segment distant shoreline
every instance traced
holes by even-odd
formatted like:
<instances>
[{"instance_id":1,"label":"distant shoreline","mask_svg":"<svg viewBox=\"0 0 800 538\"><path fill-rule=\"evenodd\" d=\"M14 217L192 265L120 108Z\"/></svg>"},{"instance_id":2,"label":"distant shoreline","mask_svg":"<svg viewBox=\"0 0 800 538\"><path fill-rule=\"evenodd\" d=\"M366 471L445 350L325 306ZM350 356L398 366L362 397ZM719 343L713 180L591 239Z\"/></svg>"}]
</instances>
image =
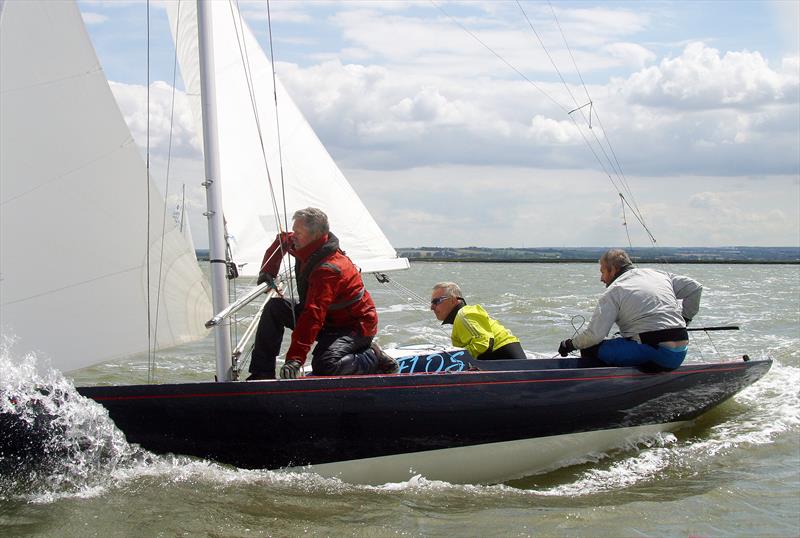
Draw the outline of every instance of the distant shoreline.
<instances>
[{"instance_id":1,"label":"distant shoreline","mask_svg":"<svg viewBox=\"0 0 800 538\"><path fill-rule=\"evenodd\" d=\"M598 259L525 259L481 258L454 258L406 257L410 262L433 263L506 263L525 264L529 263L542 264L598 263ZM713 264L728 265L732 264L741 265L800 265L800 260L727 260L723 259L705 260L668 259L651 259L635 257L633 261L637 263L646 263L658 264L662 263L677 264Z\"/></svg>"},{"instance_id":2,"label":"distant shoreline","mask_svg":"<svg viewBox=\"0 0 800 538\"><path fill-rule=\"evenodd\" d=\"M609 247L545 247L511 248L422 246L396 249L397 256L413 262L475 263L595 263ZM800 265L800 247L758 247L738 246L716 247L662 247L633 247L625 249L634 262L648 264L697 264L740 265L744 264L767 265ZM208 249L197 249L196 254L199 260L208 260Z\"/></svg>"},{"instance_id":3,"label":"distant shoreline","mask_svg":"<svg viewBox=\"0 0 800 538\"><path fill-rule=\"evenodd\" d=\"M397 255L415 262L504 263L595 263L609 247L538 247L516 248L461 247L421 246L423 247L397 248ZM793 265L800 264L800 247L759 247L737 246L715 247L662 247L630 247L625 249L635 263L706 264L770 264Z\"/></svg>"}]
</instances>

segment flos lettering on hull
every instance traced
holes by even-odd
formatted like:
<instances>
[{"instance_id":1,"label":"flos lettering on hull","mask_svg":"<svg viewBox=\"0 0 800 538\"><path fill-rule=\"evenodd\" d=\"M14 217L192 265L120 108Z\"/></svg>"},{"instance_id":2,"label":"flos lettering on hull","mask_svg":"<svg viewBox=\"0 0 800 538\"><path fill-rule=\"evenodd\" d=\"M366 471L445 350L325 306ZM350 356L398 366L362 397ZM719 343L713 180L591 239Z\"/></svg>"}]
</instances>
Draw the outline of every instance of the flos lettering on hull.
<instances>
[{"instance_id":1,"label":"flos lettering on hull","mask_svg":"<svg viewBox=\"0 0 800 538\"><path fill-rule=\"evenodd\" d=\"M191 455L245 468L287 468L582 433L690 421L765 375L771 364L770 360L681 366L673 372L649 373L633 368L563 368L571 360L546 360L491 361L493 370L417 374L338 377L309 377L301 379L242 383L211 383L79 388L80 393L101 403L128 440L154 452ZM523 369L539 364L546 369Z\"/></svg>"}]
</instances>

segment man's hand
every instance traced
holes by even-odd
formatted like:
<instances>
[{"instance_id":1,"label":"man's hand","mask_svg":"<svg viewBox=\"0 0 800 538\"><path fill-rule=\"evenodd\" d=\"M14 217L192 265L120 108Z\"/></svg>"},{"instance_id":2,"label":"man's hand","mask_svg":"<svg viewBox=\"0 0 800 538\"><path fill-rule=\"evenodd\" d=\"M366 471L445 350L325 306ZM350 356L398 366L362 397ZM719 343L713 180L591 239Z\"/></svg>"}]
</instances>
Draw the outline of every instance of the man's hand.
<instances>
[{"instance_id":1,"label":"man's hand","mask_svg":"<svg viewBox=\"0 0 800 538\"><path fill-rule=\"evenodd\" d=\"M280 379L296 379L298 375L301 370L301 364L299 361L292 359L286 359L285 364L281 367L280 374Z\"/></svg>"},{"instance_id":2,"label":"man's hand","mask_svg":"<svg viewBox=\"0 0 800 538\"><path fill-rule=\"evenodd\" d=\"M267 283L269 288L273 289L277 289L273 276L266 272L267 271L263 271L259 273L257 283L259 285L263 283Z\"/></svg>"},{"instance_id":3,"label":"man's hand","mask_svg":"<svg viewBox=\"0 0 800 538\"><path fill-rule=\"evenodd\" d=\"M559 346L558 352L561 357L565 357L571 352L575 350L575 348L571 339L568 339L561 342Z\"/></svg>"}]
</instances>

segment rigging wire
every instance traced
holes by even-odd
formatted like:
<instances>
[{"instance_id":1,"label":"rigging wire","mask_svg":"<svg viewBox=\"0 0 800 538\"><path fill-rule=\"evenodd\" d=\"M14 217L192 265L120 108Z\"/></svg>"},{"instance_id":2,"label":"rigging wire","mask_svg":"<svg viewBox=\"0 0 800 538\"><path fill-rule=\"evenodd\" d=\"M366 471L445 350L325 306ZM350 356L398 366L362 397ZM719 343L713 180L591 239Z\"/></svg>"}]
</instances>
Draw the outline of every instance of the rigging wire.
<instances>
[{"instance_id":1,"label":"rigging wire","mask_svg":"<svg viewBox=\"0 0 800 538\"><path fill-rule=\"evenodd\" d=\"M417 309L425 311L429 310L429 300L424 298L409 288L401 284L395 279L390 279L383 273L375 273L375 277L380 283L389 285L386 289L400 299L413 306L420 307ZM451 332L447 330L440 324L435 327L449 338Z\"/></svg>"},{"instance_id":2,"label":"rigging wire","mask_svg":"<svg viewBox=\"0 0 800 538\"><path fill-rule=\"evenodd\" d=\"M268 164L258 108L246 43L244 39L245 34L241 12L238 8L238 0L231 0L229 4L233 25L246 82L255 124L259 140L262 158L267 177L271 198L272 207L278 221L277 228L283 232L280 221L278 217L279 213L277 202L274 192L271 175ZM235 1L238 13L238 20L235 12L234 12L234 3Z\"/></svg>"},{"instance_id":3,"label":"rigging wire","mask_svg":"<svg viewBox=\"0 0 800 538\"><path fill-rule=\"evenodd\" d=\"M455 24L481 44L485 48L540 92L557 106L565 112L567 112L567 108L560 103L512 64L490 47L475 34L451 15L433 0L429 0L433 6L438 9Z\"/></svg>"},{"instance_id":4,"label":"rigging wire","mask_svg":"<svg viewBox=\"0 0 800 538\"><path fill-rule=\"evenodd\" d=\"M605 132L582 77L579 73L588 102L580 104L572 92L527 14L518 1L516 2L541 45L576 106L571 110L561 104L545 90L534 82L500 54L493 49L465 26L451 15L433 0L428 1L454 23L505 64L561 109L573 123L597 162L612 185L618 193L626 192L628 196L623 198L625 204L630 208L633 215L642 226L651 242L655 247L656 241L634 199L626 178L621 172L616 154L611 147L609 139ZM584 123L588 125L596 144L608 163L608 167L595 149L572 113L579 111ZM610 150L606 151L605 147L595 131L591 127L591 113L593 111ZM585 116L584 109L588 105L590 105L590 117ZM554 18L558 24L557 18L553 9ZM570 49L570 54L575 64L574 57ZM559 24L562 36L566 40ZM609 156L609 152L613 155L613 159ZM617 180L612 176L617 175Z\"/></svg>"},{"instance_id":5,"label":"rigging wire","mask_svg":"<svg viewBox=\"0 0 800 538\"><path fill-rule=\"evenodd\" d=\"M270 0L266 0L268 29L268 33L270 49L271 72L273 84L273 94L275 107L276 131L278 146L278 152L280 168L280 173L281 187L283 195L284 225L284 229L288 230L288 213L286 205L285 188L285 184L282 147L281 140L277 91L276 71L275 66L273 40L271 22Z\"/></svg>"},{"instance_id":6,"label":"rigging wire","mask_svg":"<svg viewBox=\"0 0 800 538\"><path fill-rule=\"evenodd\" d=\"M151 37L150 30L150 1L146 0L146 32L147 36L146 67L146 80L147 84L146 95L147 114L146 121L146 174L145 172L147 202L146 209L147 213L146 242L146 248L145 259L147 267L146 272L147 298L148 355L148 382L152 384L155 370L155 361L153 345L153 330L151 316L150 263L150 235L151 219L150 196L150 41Z\"/></svg>"},{"instance_id":7,"label":"rigging wire","mask_svg":"<svg viewBox=\"0 0 800 538\"><path fill-rule=\"evenodd\" d=\"M618 193L621 200L621 204L623 220L623 223L628 241L629 246L632 250L632 244L629 232L628 224L626 216L625 207L625 199L622 193Z\"/></svg>"},{"instance_id":8,"label":"rigging wire","mask_svg":"<svg viewBox=\"0 0 800 538\"><path fill-rule=\"evenodd\" d=\"M274 59L272 65L273 89L275 104L276 125L280 166L281 184L285 226L281 222L277 199L268 163L256 97L255 88L253 83L251 67L245 39L245 27L241 15L241 10L238 10L238 0L234 0L239 14L238 23L233 11L233 3L229 2L242 63L257 131L259 139L264 166L266 171L271 201L278 231L283 232L288 230L288 224L286 211L285 188L277 102L277 95L275 79ZM294 288L289 280L290 295L294 300ZM270 41L270 49L272 52L272 38L270 25L269 37ZM285 255L282 242L279 246L281 251Z\"/></svg>"},{"instance_id":9,"label":"rigging wire","mask_svg":"<svg viewBox=\"0 0 800 538\"><path fill-rule=\"evenodd\" d=\"M277 91L277 82L275 64L275 59L271 21L270 0L266 0L269 44L270 46L270 56L274 103L275 109L275 119L280 171L281 188L283 205L284 225L287 232L289 227L288 222L288 213L286 203L286 194L282 152ZM294 289L292 285L292 280L293 268L291 263L288 263L289 276L288 280L291 300L294 302ZM281 249L282 257L286 254L283 251L283 241L279 241L279 248ZM296 323L295 309L292 309L292 315L293 323Z\"/></svg>"},{"instance_id":10,"label":"rigging wire","mask_svg":"<svg viewBox=\"0 0 800 538\"><path fill-rule=\"evenodd\" d=\"M268 162L257 101L255 88L246 40L246 27L239 8L238 0L229 0L228 4L230 9L231 17L246 83L255 125L259 140L263 165L266 173L270 196L270 200L275 217L276 227L280 233L284 231L280 218L280 214ZM235 296L236 290L235 283L229 283L229 296L232 289ZM231 245L226 241L228 255L232 258ZM233 326L238 330L239 319L235 316ZM281 183L283 187L283 166L281 157ZM291 296L294 297L293 286L289 283ZM280 153L280 138L278 137L278 145ZM283 195L285 209L285 189ZM280 248L283 254L283 247L281 243ZM234 12L234 1L237 9ZM263 269L263 265L259 270Z\"/></svg>"},{"instance_id":11,"label":"rigging wire","mask_svg":"<svg viewBox=\"0 0 800 538\"><path fill-rule=\"evenodd\" d=\"M641 212L630 189L624 172L615 152L597 111L594 111L596 120L600 127L608 146L608 148L613 157L616 164L616 169L623 180L623 184L629 197L635 208L635 210ZM587 99L591 102L591 98L589 94L588 88L583 78L574 56L559 21L552 3L548 1L553 17L553 19L558 29L576 72L586 95ZM654 244L656 239L649 234Z\"/></svg>"},{"instance_id":12,"label":"rigging wire","mask_svg":"<svg viewBox=\"0 0 800 538\"><path fill-rule=\"evenodd\" d=\"M657 241L649 229L640 210L627 180L623 173L610 139L594 106L589 92L565 35L552 5L550 6L554 21L558 28L565 46L568 51L585 93L588 103L580 105L548 50L520 2L516 0L518 6L531 29L535 34L540 45L547 55L567 92L573 100L576 106L569 114L579 131L580 127L571 116L572 112L580 111L583 120L588 126L596 143L612 171L617 177L616 182L592 148L592 152L613 185L619 194L626 193L627 197L622 197L646 232L654 247ZM592 111L603 135L602 140L592 128L591 121ZM588 120L584 114L583 110L588 104L590 108ZM591 149L591 144L580 131L587 144ZM609 151L614 158L609 157Z\"/></svg>"},{"instance_id":13,"label":"rigging wire","mask_svg":"<svg viewBox=\"0 0 800 538\"><path fill-rule=\"evenodd\" d=\"M177 69L177 64L179 40L179 35L177 27L180 19L180 1L177 7L175 42L175 50L173 62L172 90L171 95L169 132L168 137L168 149L166 166L164 196L164 207L162 217L161 239L157 287L156 291L155 322L153 330L153 376L155 376L155 363L158 338L158 323L160 311L160 302L162 279L162 274L164 262L164 254L167 216L167 200L169 192L172 148L173 144L174 121ZM148 124L149 122L149 107L148 109ZM181 231L183 223L181 219ZM184 187L184 197L185 195L185 185Z\"/></svg>"}]
</instances>

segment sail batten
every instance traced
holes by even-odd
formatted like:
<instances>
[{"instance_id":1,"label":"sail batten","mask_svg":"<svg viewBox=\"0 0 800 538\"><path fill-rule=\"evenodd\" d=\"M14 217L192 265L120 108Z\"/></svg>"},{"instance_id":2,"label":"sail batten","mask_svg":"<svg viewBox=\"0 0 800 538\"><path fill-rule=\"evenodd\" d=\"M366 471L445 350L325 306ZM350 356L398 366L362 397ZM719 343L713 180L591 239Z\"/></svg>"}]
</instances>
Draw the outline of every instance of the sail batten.
<instances>
[{"instance_id":1,"label":"sail batten","mask_svg":"<svg viewBox=\"0 0 800 538\"><path fill-rule=\"evenodd\" d=\"M45 353L57 369L69 371L104 361L195 340L206 335L203 323L211 311L205 280L189 245L170 218L162 234L164 200L153 184L100 66L78 9L72 1L5 2L0 21L0 259L0 323L4 335L12 336L23 350Z\"/></svg>"},{"instance_id":2,"label":"sail batten","mask_svg":"<svg viewBox=\"0 0 800 538\"><path fill-rule=\"evenodd\" d=\"M321 208L329 217L331 228L339 239L343 250L365 271L386 271L408 268L407 260L398 258L394 249L276 76L274 86L271 64L233 4L227 2L211 2L218 116L220 148L220 168L225 216L235 262L243 267L243 274L257 274L265 247L272 241L284 222L290 221L294 211L309 206ZM196 6L192 1L167 4L185 86L200 133L199 71L197 52ZM278 213L273 209L273 194L277 203ZM273 96L277 92L277 113ZM284 199L288 215L284 214Z\"/></svg>"}]
</instances>

